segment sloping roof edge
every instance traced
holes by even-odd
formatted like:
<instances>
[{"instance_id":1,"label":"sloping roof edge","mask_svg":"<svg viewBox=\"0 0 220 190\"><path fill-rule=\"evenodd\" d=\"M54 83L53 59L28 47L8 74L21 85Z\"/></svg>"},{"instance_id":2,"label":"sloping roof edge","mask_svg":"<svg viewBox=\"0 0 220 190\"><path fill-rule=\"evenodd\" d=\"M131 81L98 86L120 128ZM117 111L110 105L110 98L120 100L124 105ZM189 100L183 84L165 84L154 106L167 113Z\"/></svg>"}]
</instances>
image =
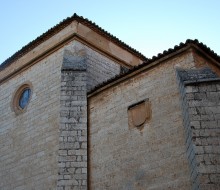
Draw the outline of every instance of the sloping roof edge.
<instances>
[{"instance_id":1,"label":"sloping roof edge","mask_svg":"<svg viewBox=\"0 0 220 190\"><path fill-rule=\"evenodd\" d=\"M1 64L0 65L0 70L4 69L6 67L33 49L53 36L59 32L67 26L72 22L76 20L77 21L87 26L93 30L121 47L129 52L134 54L138 57L144 60L148 59L142 54L135 49L126 44L117 38L97 25L93 22L74 13L72 17L68 17L47 31L23 47L6 60Z\"/></svg>"},{"instance_id":2,"label":"sloping roof edge","mask_svg":"<svg viewBox=\"0 0 220 190\"><path fill-rule=\"evenodd\" d=\"M145 62L144 63L132 68L125 73L117 75L115 77L108 80L96 86L87 93L90 96L106 86L119 80L147 66L156 61L180 50L184 48L191 47L197 47L204 51L205 52L211 57L220 63L220 56L204 44L200 42L196 39L192 40L191 39L187 39L185 43L182 42L178 45L174 46L174 48L171 48L160 53L156 56L154 56L150 59L149 59Z\"/></svg>"}]
</instances>

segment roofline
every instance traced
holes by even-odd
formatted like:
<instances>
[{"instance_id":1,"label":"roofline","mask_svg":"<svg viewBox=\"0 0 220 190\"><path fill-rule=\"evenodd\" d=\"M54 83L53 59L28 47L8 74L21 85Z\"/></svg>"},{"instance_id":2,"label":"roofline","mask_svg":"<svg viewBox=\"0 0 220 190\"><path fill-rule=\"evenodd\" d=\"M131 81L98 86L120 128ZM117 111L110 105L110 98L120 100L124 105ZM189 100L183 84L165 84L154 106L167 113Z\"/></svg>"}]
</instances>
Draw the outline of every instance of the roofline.
<instances>
[{"instance_id":1,"label":"roofline","mask_svg":"<svg viewBox=\"0 0 220 190\"><path fill-rule=\"evenodd\" d=\"M119 39L103 29L91 21L82 17L83 16L78 16L75 12L72 17L68 17L38 37L37 38L26 45L3 62L0 66L0 70L2 70L8 66L12 63L20 58L50 38L61 31L63 29L74 21L77 21L88 27L102 36L106 38L110 41L116 44L122 48L123 49L133 54L139 58L143 60L147 60L147 58L142 54L135 49L126 44L120 40Z\"/></svg>"},{"instance_id":2,"label":"roofline","mask_svg":"<svg viewBox=\"0 0 220 190\"><path fill-rule=\"evenodd\" d=\"M20 73L26 70L38 62L51 54L56 51L67 43L73 40L76 40L81 43L84 44L88 45L90 48L94 48L93 45L88 42L76 33L73 33L73 34L64 39L54 46L53 46L46 51L44 51L44 52L33 59L29 60L26 64L21 67L20 68L13 71L9 74L2 78L0 78L0 84L1 84L8 80L12 78L19 73ZM120 65L122 65L128 68L130 67L131 69L131 66L127 65L127 63L122 60L117 58L110 55L98 48L95 48L95 50L113 60L119 64ZM2 72L4 70L3 68Z\"/></svg>"},{"instance_id":3,"label":"roofline","mask_svg":"<svg viewBox=\"0 0 220 190\"><path fill-rule=\"evenodd\" d=\"M157 64L162 62L180 53L182 53L191 48L194 48L199 51L209 59L215 63L220 69L220 56L218 55L212 50L204 44L200 42L196 39L195 40L188 39L185 43L181 43L177 45L172 49L165 50L163 53L159 53L157 56L153 56L153 57L142 64L133 68L126 73L118 75L117 75L113 78L102 83L95 87L87 93L88 97L89 98L99 93L100 92L105 90L115 85L128 79L132 77L138 73L142 72L152 67L157 65Z\"/></svg>"}]
</instances>

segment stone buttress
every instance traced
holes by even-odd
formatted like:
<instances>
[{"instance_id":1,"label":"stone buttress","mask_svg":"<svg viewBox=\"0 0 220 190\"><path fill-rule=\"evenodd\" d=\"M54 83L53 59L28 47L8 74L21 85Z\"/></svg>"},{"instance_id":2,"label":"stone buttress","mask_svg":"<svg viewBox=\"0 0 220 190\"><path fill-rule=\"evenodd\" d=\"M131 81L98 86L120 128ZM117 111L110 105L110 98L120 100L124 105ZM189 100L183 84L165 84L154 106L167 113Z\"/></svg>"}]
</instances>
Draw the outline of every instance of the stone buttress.
<instances>
[{"instance_id":1,"label":"stone buttress","mask_svg":"<svg viewBox=\"0 0 220 190\"><path fill-rule=\"evenodd\" d=\"M58 180L57 187L62 190L71 189L88 189L87 158L88 157L87 152L88 143L87 138L87 92L96 85L120 73L122 67L111 60L78 42L76 42L66 47L63 54L63 62L61 72L60 110L60 117L59 140L58 167Z\"/></svg>"},{"instance_id":2,"label":"stone buttress","mask_svg":"<svg viewBox=\"0 0 220 190\"><path fill-rule=\"evenodd\" d=\"M58 189L87 189L87 119L86 76L86 70L85 55L81 52L77 52L80 54L72 54L69 52L64 51L63 65L61 73L61 83L60 106L60 124L59 143L58 166Z\"/></svg>"},{"instance_id":3,"label":"stone buttress","mask_svg":"<svg viewBox=\"0 0 220 190\"><path fill-rule=\"evenodd\" d=\"M220 79L211 69L207 68L201 69L177 70L180 88L183 114L183 118L186 136L186 144L188 161L191 169L192 190L205 190L220 189L220 169L219 171L220 165L219 155L220 153L220 116Z\"/></svg>"}]
</instances>

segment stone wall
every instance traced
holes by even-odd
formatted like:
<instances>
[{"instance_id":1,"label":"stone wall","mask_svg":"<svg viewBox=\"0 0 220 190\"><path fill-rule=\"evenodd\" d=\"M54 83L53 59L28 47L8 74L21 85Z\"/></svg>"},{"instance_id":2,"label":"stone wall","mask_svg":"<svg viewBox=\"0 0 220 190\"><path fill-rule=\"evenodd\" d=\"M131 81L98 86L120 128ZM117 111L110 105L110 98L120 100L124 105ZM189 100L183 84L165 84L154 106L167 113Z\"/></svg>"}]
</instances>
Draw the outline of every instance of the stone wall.
<instances>
[{"instance_id":1,"label":"stone wall","mask_svg":"<svg viewBox=\"0 0 220 190\"><path fill-rule=\"evenodd\" d=\"M59 97L60 93L61 77L60 73L62 60L62 51L57 51L11 79L0 86L0 158L0 190L10 190L15 189L19 190L28 189L42 189L40 190L56 189L58 168L57 164L58 144L59 115L60 103ZM28 80L32 85L32 97L24 113L18 115L10 108L14 93L18 87Z\"/></svg>"},{"instance_id":2,"label":"stone wall","mask_svg":"<svg viewBox=\"0 0 220 190\"><path fill-rule=\"evenodd\" d=\"M175 72L175 67L192 68L194 65L192 54L187 53L179 56L136 75L89 98L89 160L90 182L90 189L100 190L105 189L119 189L123 190L142 189L176 189L187 190L191 189L190 172L187 159L185 144L185 135L182 120L182 115L179 98L179 92ZM128 108L144 100L148 100L151 111L148 111L151 115L141 128L128 126L129 119Z\"/></svg>"},{"instance_id":3,"label":"stone wall","mask_svg":"<svg viewBox=\"0 0 220 190\"><path fill-rule=\"evenodd\" d=\"M66 55L68 54L74 56L74 55L80 59L79 57L84 57L85 65L86 63L87 79L87 91L91 90L93 88L97 85L113 77L121 72L121 66L116 63L109 58L86 46L79 42L75 41L66 47L65 46ZM73 60L72 63L77 61L78 60ZM72 65L70 60L70 67Z\"/></svg>"},{"instance_id":4,"label":"stone wall","mask_svg":"<svg viewBox=\"0 0 220 190\"><path fill-rule=\"evenodd\" d=\"M0 178L0 189L50 189L69 189L73 188L78 189L87 189L87 100L86 95L87 91L102 82L111 78L120 72L120 66L110 59L81 43L76 41L72 41L63 48L30 67L26 70L0 86L0 119L1 123L0 130ZM14 91L25 82L32 84L32 97L27 109L24 113L17 115L11 108Z\"/></svg>"},{"instance_id":5,"label":"stone wall","mask_svg":"<svg viewBox=\"0 0 220 190\"><path fill-rule=\"evenodd\" d=\"M61 75L61 94L60 99L61 103L60 116L59 154L58 161L59 159L58 189L62 190L73 189L87 189L87 123L87 91L98 84L112 77L120 72L120 66L109 59L80 43L75 41L66 47L64 51Z\"/></svg>"},{"instance_id":6,"label":"stone wall","mask_svg":"<svg viewBox=\"0 0 220 190\"><path fill-rule=\"evenodd\" d=\"M121 72L121 67L113 61L106 57L105 57L97 52L87 48L87 61L86 59L87 67L87 91L89 91L97 85L113 77Z\"/></svg>"},{"instance_id":7,"label":"stone wall","mask_svg":"<svg viewBox=\"0 0 220 190\"><path fill-rule=\"evenodd\" d=\"M84 54L80 51L76 52L64 52L63 64L61 74L61 92L60 101L61 105L60 114L60 124L59 147L59 155L58 162L59 169L58 176L59 176L58 183L58 190L75 189L87 189L87 103L86 92L87 94L86 85L86 67L85 58Z\"/></svg>"},{"instance_id":8,"label":"stone wall","mask_svg":"<svg viewBox=\"0 0 220 190\"><path fill-rule=\"evenodd\" d=\"M86 86L86 75L85 71L81 71L67 70L63 69L62 72L61 100L61 108L60 112L61 116L60 132L59 143L60 141L59 150L59 172L58 189L70 189L74 187L77 189L87 189L87 115Z\"/></svg>"},{"instance_id":9,"label":"stone wall","mask_svg":"<svg viewBox=\"0 0 220 190\"><path fill-rule=\"evenodd\" d=\"M220 189L220 155L220 87L220 78L208 68L203 69L179 70L178 72L181 92L182 98L182 104L184 120L184 124L186 133L186 143L188 160L190 165L191 171L191 176L194 190L203 190Z\"/></svg>"}]
</instances>

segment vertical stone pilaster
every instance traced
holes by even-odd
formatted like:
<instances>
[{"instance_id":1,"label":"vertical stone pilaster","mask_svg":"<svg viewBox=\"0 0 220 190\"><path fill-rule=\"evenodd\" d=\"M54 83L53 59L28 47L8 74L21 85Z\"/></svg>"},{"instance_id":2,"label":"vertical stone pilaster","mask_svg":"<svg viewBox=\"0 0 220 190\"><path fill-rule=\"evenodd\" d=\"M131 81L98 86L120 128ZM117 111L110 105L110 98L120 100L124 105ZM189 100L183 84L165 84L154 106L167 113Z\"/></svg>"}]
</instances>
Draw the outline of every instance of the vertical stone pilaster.
<instances>
[{"instance_id":1,"label":"vertical stone pilaster","mask_svg":"<svg viewBox=\"0 0 220 190\"><path fill-rule=\"evenodd\" d=\"M220 92L220 78L208 68L204 69L184 70L178 71L178 77L179 77L182 106L183 114L183 118L186 135L186 143L187 153L189 164L191 169L192 189L195 190L205 190L220 189L220 172L219 168L220 164L220 134Z\"/></svg>"},{"instance_id":2,"label":"vertical stone pilaster","mask_svg":"<svg viewBox=\"0 0 220 190\"><path fill-rule=\"evenodd\" d=\"M61 84L60 107L60 124L59 143L58 166L58 178L57 189L64 190L74 189L78 189L87 190L87 108L86 85L86 70L85 57L80 51L80 54L68 52L64 52L63 67L61 73Z\"/></svg>"}]
</instances>

